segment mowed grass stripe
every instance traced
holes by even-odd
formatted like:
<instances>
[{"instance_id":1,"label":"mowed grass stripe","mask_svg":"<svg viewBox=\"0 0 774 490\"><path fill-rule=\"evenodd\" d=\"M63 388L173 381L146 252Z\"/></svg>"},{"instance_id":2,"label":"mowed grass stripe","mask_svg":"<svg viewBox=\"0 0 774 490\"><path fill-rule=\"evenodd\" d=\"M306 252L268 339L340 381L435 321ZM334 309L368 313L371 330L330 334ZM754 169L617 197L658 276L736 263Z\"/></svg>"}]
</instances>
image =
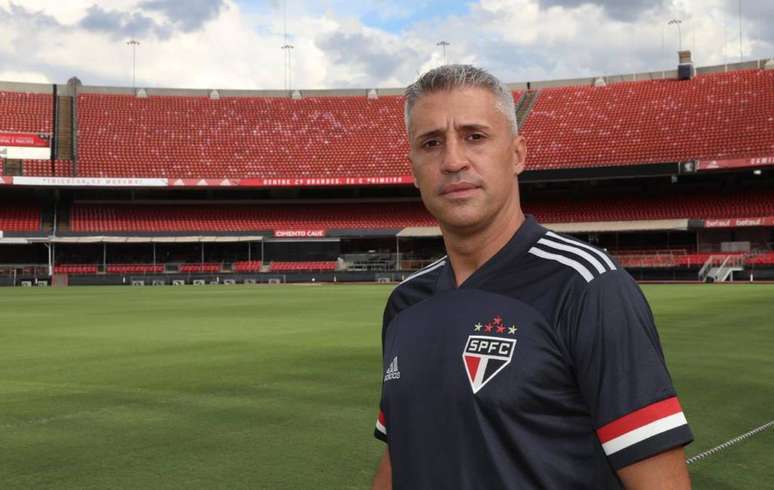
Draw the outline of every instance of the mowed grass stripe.
<instances>
[{"instance_id":1,"label":"mowed grass stripe","mask_svg":"<svg viewBox=\"0 0 774 490\"><path fill-rule=\"evenodd\" d=\"M392 287L359 285L287 286L262 287L71 288L0 291L0 473L4 488L366 488L383 445L371 437L380 388L380 323L384 302ZM772 419L770 406L774 368L771 364L774 285L673 285L643 287L652 305L669 365L697 441L688 448L689 457ZM742 481L752 488L772 479L764 464L771 435L763 433L690 467L696 488L733 488Z\"/></svg>"}]
</instances>

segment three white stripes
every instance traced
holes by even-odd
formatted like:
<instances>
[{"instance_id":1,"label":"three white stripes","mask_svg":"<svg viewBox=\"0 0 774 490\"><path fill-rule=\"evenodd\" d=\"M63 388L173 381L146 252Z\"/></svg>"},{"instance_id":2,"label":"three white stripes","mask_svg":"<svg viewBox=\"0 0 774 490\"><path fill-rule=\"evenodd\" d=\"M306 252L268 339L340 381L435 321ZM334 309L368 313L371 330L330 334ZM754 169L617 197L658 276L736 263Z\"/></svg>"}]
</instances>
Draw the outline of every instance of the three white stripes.
<instances>
[{"instance_id":1,"label":"three white stripes","mask_svg":"<svg viewBox=\"0 0 774 490\"><path fill-rule=\"evenodd\" d=\"M616 267L607 255L584 243L563 237L553 232L549 231L545 235L550 238L540 238L537 243L545 248L538 248L533 246L528 252L542 258L555 261L572 268L582 276L587 282L591 282L595 277L593 272L583 263L564 254L550 252L544 249L548 248L572 254L583 259L590 264L600 275L609 270L616 270ZM606 268L602 262L608 267Z\"/></svg>"},{"instance_id":2,"label":"three white stripes","mask_svg":"<svg viewBox=\"0 0 774 490\"><path fill-rule=\"evenodd\" d=\"M549 231L545 234L550 237L578 247L584 248L592 252L601 258L611 270L616 270L614 263L610 260L608 256L602 252L587 244L579 241L566 238L559 235L551 231Z\"/></svg>"}]
</instances>

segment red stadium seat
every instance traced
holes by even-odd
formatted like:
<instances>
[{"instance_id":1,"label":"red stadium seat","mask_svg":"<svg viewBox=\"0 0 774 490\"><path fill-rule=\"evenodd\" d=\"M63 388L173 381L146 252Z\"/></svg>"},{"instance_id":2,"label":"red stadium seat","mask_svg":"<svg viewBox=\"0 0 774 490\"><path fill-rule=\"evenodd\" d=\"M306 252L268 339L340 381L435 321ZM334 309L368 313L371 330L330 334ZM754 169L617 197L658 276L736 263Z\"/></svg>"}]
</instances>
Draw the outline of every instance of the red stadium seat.
<instances>
[{"instance_id":1,"label":"red stadium seat","mask_svg":"<svg viewBox=\"0 0 774 490\"><path fill-rule=\"evenodd\" d=\"M355 206L344 204L317 204L312 207L301 205L152 205L107 205L75 204L71 210L71 231L82 232L249 232L280 230L294 231L303 230L358 229L400 229L406 226L433 226L436 222L417 201L386 204L359 204Z\"/></svg>"},{"instance_id":2,"label":"red stadium seat","mask_svg":"<svg viewBox=\"0 0 774 490\"><path fill-rule=\"evenodd\" d=\"M0 91L0 131L13 132L46 133L52 133L53 98L51 94L46 94Z\"/></svg>"},{"instance_id":3,"label":"red stadium seat","mask_svg":"<svg viewBox=\"0 0 774 490\"><path fill-rule=\"evenodd\" d=\"M78 131L79 177L195 178L304 178L405 176L409 174L401 96L383 96L373 101L361 96L309 97L299 100L277 97L224 97L216 101L202 96L153 96L143 99L128 95L86 93L78 96ZM581 86L540 89L522 130L529 147L527 170L643 164L691 160L766 157L774 155L774 70L739 70L726 73L701 74L691 81L655 80L614 83L604 87ZM51 95L0 92L0 131L51 131ZM25 175L47 175L52 172L47 162L25 162ZM61 162L55 174L69 176L69 162Z\"/></svg>"},{"instance_id":4,"label":"red stadium seat","mask_svg":"<svg viewBox=\"0 0 774 490\"><path fill-rule=\"evenodd\" d=\"M99 271L97 265L87 264L60 264L54 266L54 272L57 273L80 274L95 274Z\"/></svg>"},{"instance_id":5,"label":"red stadium seat","mask_svg":"<svg viewBox=\"0 0 774 490\"><path fill-rule=\"evenodd\" d=\"M181 264L179 268L179 272L192 273L216 273L221 271L221 263L187 263L185 264Z\"/></svg>"},{"instance_id":6,"label":"red stadium seat","mask_svg":"<svg viewBox=\"0 0 774 490\"><path fill-rule=\"evenodd\" d=\"M262 262L258 261L237 261L232 264L232 268L234 272L256 272L260 271L261 267L263 266Z\"/></svg>"},{"instance_id":7,"label":"red stadium seat","mask_svg":"<svg viewBox=\"0 0 774 490\"><path fill-rule=\"evenodd\" d=\"M556 198L532 201L526 198L523 204L525 211L534 214L539 221L546 223L558 223L676 219L725 219L751 217L774 216L774 191L758 191L754 192L678 194L672 194L668 197L650 196L602 197L581 200L569 198Z\"/></svg>"},{"instance_id":8,"label":"red stadium seat","mask_svg":"<svg viewBox=\"0 0 774 490\"><path fill-rule=\"evenodd\" d=\"M746 261L746 265L774 265L774 251L769 251L771 252L767 252L751 256Z\"/></svg>"},{"instance_id":9,"label":"red stadium seat","mask_svg":"<svg viewBox=\"0 0 774 490\"><path fill-rule=\"evenodd\" d=\"M301 271L332 271L336 269L337 261L296 261L292 262L284 261L271 261L271 271L274 272L286 271L284 272Z\"/></svg>"},{"instance_id":10,"label":"red stadium seat","mask_svg":"<svg viewBox=\"0 0 774 490\"><path fill-rule=\"evenodd\" d=\"M143 100L127 95L83 94L79 96L79 167L81 176L110 177L229 178L304 178L402 176L410 174L406 158L407 148L403 118L403 98L396 96L385 96L372 100L362 97L310 97L299 100L274 97L224 97L216 101L205 97L173 96L153 96Z\"/></svg>"},{"instance_id":11,"label":"red stadium seat","mask_svg":"<svg viewBox=\"0 0 774 490\"><path fill-rule=\"evenodd\" d=\"M275 205L167 205L97 204L77 203L72 206L70 214L71 231L100 233L107 232L127 233L138 232L193 232L240 233L283 230L287 231L353 229L395 230L410 226L436 226L436 222L419 202L395 202L387 204L378 203L336 204L320 203L312 206L297 204ZM569 198L557 198L538 200L525 199L523 204L526 212L534 214L542 223L561 223L674 219L719 219L774 216L774 190L741 193L671 195L667 197L602 197L580 200Z\"/></svg>"},{"instance_id":12,"label":"red stadium seat","mask_svg":"<svg viewBox=\"0 0 774 490\"><path fill-rule=\"evenodd\" d=\"M8 205L4 203L0 203L0 231L7 232L40 232L42 227L41 218L41 208L37 205L33 204L23 205Z\"/></svg>"},{"instance_id":13,"label":"red stadium seat","mask_svg":"<svg viewBox=\"0 0 774 490\"><path fill-rule=\"evenodd\" d=\"M616 83L603 87L563 87L542 89L523 129L529 150L526 168L536 170L682 161L696 159L718 159L771 156L774 150L774 71L744 70L725 73L702 74L689 81L659 80Z\"/></svg>"},{"instance_id":14,"label":"red stadium seat","mask_svg":"<svg viewBox=\"0 0 774 490\"><path fill-rule=\"evenodd\" d=\"M108 264L106 268L106 273L125 274L135 274L158 273L164 272L164 266L161 264Z\"/></svg>"}]
</instances>

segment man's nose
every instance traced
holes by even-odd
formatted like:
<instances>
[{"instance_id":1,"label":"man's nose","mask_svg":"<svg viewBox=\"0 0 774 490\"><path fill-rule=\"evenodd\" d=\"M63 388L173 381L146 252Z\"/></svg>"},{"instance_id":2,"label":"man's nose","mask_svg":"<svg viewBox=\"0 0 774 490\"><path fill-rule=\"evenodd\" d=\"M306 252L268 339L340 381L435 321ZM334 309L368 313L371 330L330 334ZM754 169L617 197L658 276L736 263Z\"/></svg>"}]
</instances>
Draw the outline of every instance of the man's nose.
<instances>
[{"instance_id":1,"label":"man's nose","mask_svg":"<svg viewBox=\"0 0 774 490\"><path fill-rule=\"evenodd\" d=\"M445 145L442 163L442 171L449 173L455 173L466 168L469 164L462 144L454 138L450 138Z\"/></svg>"}]
</instances>

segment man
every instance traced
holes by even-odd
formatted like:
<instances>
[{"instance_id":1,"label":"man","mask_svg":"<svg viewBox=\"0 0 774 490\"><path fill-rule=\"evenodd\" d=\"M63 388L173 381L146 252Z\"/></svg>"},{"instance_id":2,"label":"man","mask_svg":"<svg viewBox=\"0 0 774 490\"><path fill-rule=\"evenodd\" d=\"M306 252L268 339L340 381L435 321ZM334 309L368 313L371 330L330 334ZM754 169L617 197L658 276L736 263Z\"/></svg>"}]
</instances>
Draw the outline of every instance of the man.
<instances>
[{"instance_id":1,"label":"man","mask_svg":"<svg viewBox=\"0 0 774 490\"><path fill-rule=\"evenodd\" d=\"M682 447L693 440L666 367L649 306L634 280L602 251L583 242L550 232L521 211L517 176L523 171L527 152L524 139L518 135L512 95L494 76L472 66L446 65L426 73L406 89L405 113L412 173L425 206L439 221L448 255L407 278L392 292L385 310L382 333L384 370L381 405L374 435L388 444L374 480L373 489L572 489L585 488L676 489L691 488Z\"/></svg>"}]
</instances>

